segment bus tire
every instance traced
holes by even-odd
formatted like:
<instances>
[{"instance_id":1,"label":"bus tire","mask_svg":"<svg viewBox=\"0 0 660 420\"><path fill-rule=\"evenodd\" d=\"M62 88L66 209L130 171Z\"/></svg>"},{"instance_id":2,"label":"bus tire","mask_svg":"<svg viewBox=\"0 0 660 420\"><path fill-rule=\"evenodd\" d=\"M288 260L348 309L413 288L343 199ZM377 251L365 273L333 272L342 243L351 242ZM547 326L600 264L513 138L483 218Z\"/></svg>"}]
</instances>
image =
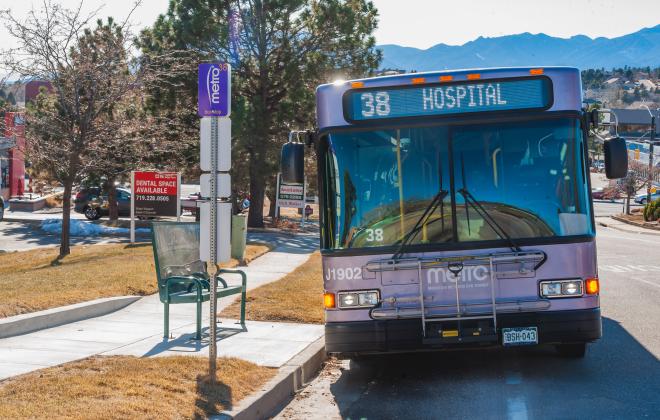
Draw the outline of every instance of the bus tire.
<instances>
[{"instance_id":1,"label":"bus tire","mask_svg":"<svg viewBox=\"0 0 660 420\"><path fill-rule=\"evenodd\" d=\"M586 353L586 349L587 343L572 343L570 344L559 344L555 346L555 347L560 356L571 358L583 358Z\"/></svg>"}]
</instances>

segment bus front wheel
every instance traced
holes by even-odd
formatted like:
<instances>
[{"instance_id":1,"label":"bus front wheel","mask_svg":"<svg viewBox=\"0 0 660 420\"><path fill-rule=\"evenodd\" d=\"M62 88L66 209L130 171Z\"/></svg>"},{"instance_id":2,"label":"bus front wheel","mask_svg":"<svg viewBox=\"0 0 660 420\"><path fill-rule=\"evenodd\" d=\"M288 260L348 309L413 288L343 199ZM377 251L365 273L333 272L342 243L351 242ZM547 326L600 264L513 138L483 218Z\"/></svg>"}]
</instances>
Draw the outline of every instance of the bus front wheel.
<instances>
[{"instance_id":1,"label":"bus front wheel","mask_svg":"<svg viewBox=\"0 0 660 420\"><path fill-rule=\"evenodd\" d=\"M575 358L584 358L586 351L586 343L573 343L569 344L559 344L555 346L557 351L560 355L564 357Z\"/></svg>"}]
</instances>

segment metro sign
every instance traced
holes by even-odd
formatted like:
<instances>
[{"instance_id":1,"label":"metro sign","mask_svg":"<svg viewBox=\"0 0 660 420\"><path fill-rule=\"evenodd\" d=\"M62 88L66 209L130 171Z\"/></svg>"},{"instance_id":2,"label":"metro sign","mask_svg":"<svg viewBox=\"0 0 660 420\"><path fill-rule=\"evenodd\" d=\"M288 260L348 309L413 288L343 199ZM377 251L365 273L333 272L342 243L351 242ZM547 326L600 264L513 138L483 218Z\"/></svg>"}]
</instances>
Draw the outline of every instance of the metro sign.
<instances>
[{"instance_id":1,"label":"metro sign","mask_svg":"<svg viewBox=\"0 0 660 420\"><path fill-rule=\"evenodd\" d=\"M231 66L227 63L205 63L198 66L198 115L201 117L229 117L231 110L230 92L231 90Z\"/></svg>"}]
</instances>

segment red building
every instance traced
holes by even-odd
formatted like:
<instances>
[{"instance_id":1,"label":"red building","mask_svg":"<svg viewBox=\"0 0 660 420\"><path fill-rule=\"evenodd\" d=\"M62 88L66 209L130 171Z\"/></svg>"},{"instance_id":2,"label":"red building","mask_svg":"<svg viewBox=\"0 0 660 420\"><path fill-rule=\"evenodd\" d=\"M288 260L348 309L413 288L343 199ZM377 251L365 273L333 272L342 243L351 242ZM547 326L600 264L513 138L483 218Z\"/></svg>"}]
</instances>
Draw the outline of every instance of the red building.
<instances>
[{"instance_id":1,"label":"red building","mask_svg":"<svg viewBox=\"0 0 660 420\"><path fill-rule=\"evenodd\" d=\"M29 102L34 101L40 92L41 88L43 88L49 92L53 92L53 88L50 82L46 81L39 81L35 80L28 82L25 86L25 101L26 105Z\"/></svg>"},{"instance_id":2,"label":"red building","mask_svg":"<svg viewBox=\"0 0 660 420\"><path fill-rule=\"evenodd\" d=\"M0 127L0 195L7 200L14 196L22 195L25 191L25 166L24 159L25 137L25 127L23 114L14 112L6 112L1 116Z\"/></svg>"}]
</instances>

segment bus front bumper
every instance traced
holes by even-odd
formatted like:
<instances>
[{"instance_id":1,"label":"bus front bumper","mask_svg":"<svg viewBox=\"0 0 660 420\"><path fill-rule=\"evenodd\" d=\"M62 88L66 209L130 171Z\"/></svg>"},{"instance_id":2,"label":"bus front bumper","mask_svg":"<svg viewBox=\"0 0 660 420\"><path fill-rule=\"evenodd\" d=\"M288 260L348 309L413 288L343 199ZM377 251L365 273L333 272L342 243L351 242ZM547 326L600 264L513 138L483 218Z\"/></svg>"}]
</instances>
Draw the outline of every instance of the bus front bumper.
<instances>
[{"instance_id":1,"label":"bus front bumper","mask_svg":"<svg viewBox=\"0 0 660 420\"><path fill-rule=\"evenodd\" d=\"M485 344L502 345L501 329L515 327L538 327L538 344L584 343L599 339L602 335L600 308L593 309L502 314L497 316L497 342L485 342L461 343L449 345L431 345L423 343L421 319L363 321L327 323L325 327L325 337L326 351L330 353L366 353L399 352L474 345L480 346Z\"/></svg>"}]
</instances>

